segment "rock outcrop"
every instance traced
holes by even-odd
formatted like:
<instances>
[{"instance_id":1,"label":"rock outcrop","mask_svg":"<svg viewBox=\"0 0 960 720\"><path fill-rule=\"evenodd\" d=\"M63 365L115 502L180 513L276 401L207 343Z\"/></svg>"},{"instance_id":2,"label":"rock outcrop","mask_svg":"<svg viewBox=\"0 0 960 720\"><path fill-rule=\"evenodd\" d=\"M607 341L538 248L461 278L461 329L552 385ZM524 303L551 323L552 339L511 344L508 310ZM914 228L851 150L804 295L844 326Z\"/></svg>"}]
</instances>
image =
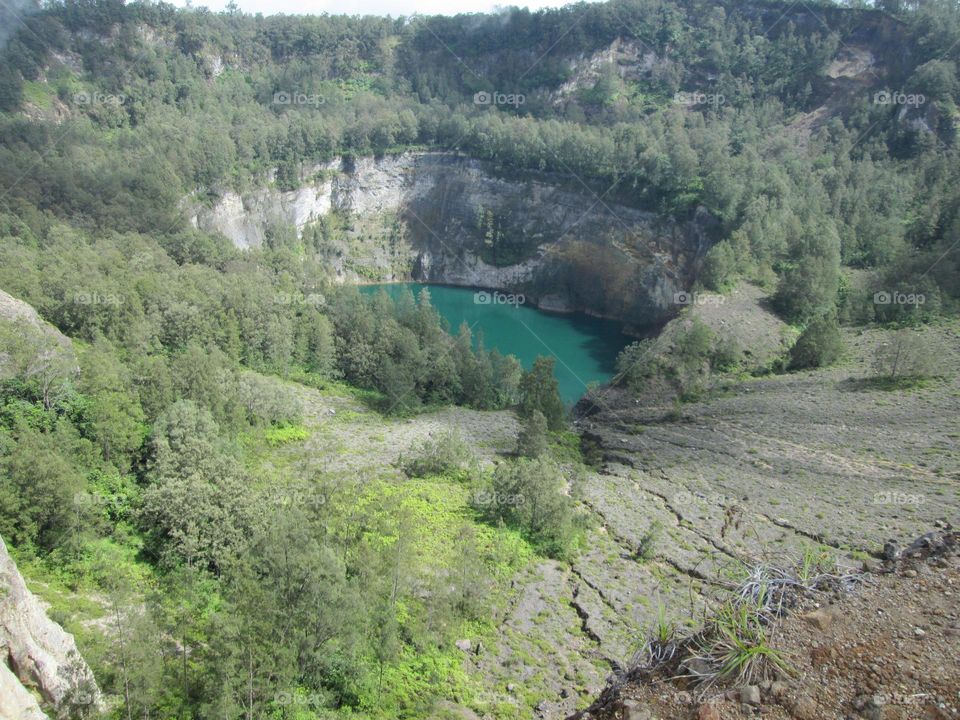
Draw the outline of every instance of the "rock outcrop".
<instances>
[{"instance_id":1,"label":"rock outcrop","mask_svg":"<svg viewBox=\"0 0 960 720\"><path fill-rule=\"evenodd\" d=\"M41 709L35 696L28 691L6 664L0 664L0 717L4 720L45 720L47 717Z\"/></svg>"},{"instance_id":2,"label":"rock outcrop","mask_svg":"<svg viewBox=\"0 0 960 720\"><path fill-rule=\"evenodd\" d=\"M0 655L3 661L0 665L0 718L31 719L45 717L34 691L39 694L40 700L58 712L70 712L84 716L91 714L90 710L102 706L102 698L92 672L78 652L73 636L48 618L41 603L28 589L5 545L0 538Z\"/></svg>"},{"instance_id":3,"label":"rock outcrop","mask_svg":"<svg viewBox=\"0 0 960 720\"><path fill-rule=\"evenodd\" d=\"M64 352L72 352L72 345L70 340L58 330L43 319L33 306L11 295L0 289L0 320L16 323L21 323L42 332L57 344L63 348Z\"/></svg>"},{"instance_id":4,"label":"rock outcrop","mask_svg":"<svg viewBox=\"0 0 960 720\"><path fill-rule=\"evenodd\" d=\"M412 152L379 158L342 159L305 169L299 189L285 192L266 186L243 195L228 191L210 206L193 206L190 219L197 228L226 235L237 247L248 248L264 244L271 233L294 227L299 237L316 221L334 224L343 232L311 233L312 248L328 261L338 280L414 280L522 292L528 299L554 311L581 311L639 324L660 322L675 312L674 294L689 288L712 241L715 220L703 209L684 223L614 201L569 178L531 172L502 174L488 163L450 153Z\"/></svg>"}]
</instances>

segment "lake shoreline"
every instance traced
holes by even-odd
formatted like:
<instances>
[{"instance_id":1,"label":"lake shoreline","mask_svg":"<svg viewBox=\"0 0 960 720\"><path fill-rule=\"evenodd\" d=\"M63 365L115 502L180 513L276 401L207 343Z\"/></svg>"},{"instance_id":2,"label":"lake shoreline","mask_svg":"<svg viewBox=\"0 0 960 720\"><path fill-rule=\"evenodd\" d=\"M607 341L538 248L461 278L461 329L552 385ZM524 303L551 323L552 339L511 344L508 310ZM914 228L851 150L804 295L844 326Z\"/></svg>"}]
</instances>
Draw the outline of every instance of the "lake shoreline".
<instances>
[{"instance_id":1,"label":"lake shoreline","mask_svg":"<svg viewBox=\"0 0 960 720\"><path fill-rule=\"evenodd\" d=\"M631 324L619 318L584 309L576 310L543 305L542 301L524 293L510 293L504 290L481 286L447 283L435 281L405 280L373 280L359 279L343 284L363 288L382 286L417 285L455 289L477 292L500 293L506 295L523 295L525 299L524 305L533 308L542 313L562 318L571 317L579 317L604 321L618 324L623 335L639 340L655 337L670 320L642 325Z\"/></svg>"},{"instance_id":2,"label":"lake shoreline","mask_svg":"<svg viewBox=\"0 0 960 720\"><path fill-rule=\"evenodd\" d=\"M518 304L515 296L498 291L435 283L392 282L388 283L367 283L357 286L360 292L368 295L378 292L378 287L396 300L405 290L417 296L422 288L429 290L432 304L454 334L466 322L474 338L482 336L486 349L496 349L502 354L515 356L524 368L529 369L538 356L555 358L555 373L565 405L572 408L590 387L608 383L616 374L616 361L620 352L634 340L635 336L625 333L622 322L583 313L561 313L544 310L525 298ZM491 293L484 299L478 300L477 293Z\"/></svg>"}]
</instances>

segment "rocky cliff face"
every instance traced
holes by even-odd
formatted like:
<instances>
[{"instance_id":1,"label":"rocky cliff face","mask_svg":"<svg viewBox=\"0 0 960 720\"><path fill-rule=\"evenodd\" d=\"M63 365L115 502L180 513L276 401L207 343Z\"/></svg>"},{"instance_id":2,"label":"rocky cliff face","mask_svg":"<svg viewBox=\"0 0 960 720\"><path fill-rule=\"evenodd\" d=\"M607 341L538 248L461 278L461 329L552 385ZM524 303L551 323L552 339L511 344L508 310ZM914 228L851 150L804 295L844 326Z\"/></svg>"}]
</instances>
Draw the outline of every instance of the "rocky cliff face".
<instances>
[{"instance_id":1,"label":"rocky cliff face","mask_svg":"<svg viewBox=\"0 0 960 720\"><path fill-rule=\"evenodd\" d=\"M73 637L48 618L40 602L27 588L4 543L0 538L0 659L0 718L35 720L47 717L40 707L39 699L60 714L83 717L93 716L102 704L101 695L90 669L78 653Z\"/></svg>"},{"instance_id":2,"label":"rocky cliff face","mask_svg":"<svg viewBox=\"0 0 960 720\"><path fill-rule=\"evenodd\" d=\"M714 221L704 210L684 224L608 200L577 181L536 173L499 175L488 163L447 153L409 153L381 158L343 159L306 169L302 187L289 193L263 187L243 196L228 191L213 205L193 209L192 224L207 231L221 232L242 249L262 245L273 232L292 227L326 258L340 281L406 279L519 292L546 308L558 311L583 311L640 324L658 322L673 313L673 294L690 286L709 245Z\"/></svg>"},{"instance_id":3,"label":"rocky cliff face","mask_svg":"<svg viewBox=\"0 0 960 720\"><path fill-rule=\"evenodd\" d=\"M19 323L22 328L42 334L48 338L51 351L58 350L72 358L73 352L71 341L57 329L42 319L37 311L32 306L0 289L0 321ZM2 370L4 362L4 355L0 352L0 370Z\"/></svg>"}]
</instances>

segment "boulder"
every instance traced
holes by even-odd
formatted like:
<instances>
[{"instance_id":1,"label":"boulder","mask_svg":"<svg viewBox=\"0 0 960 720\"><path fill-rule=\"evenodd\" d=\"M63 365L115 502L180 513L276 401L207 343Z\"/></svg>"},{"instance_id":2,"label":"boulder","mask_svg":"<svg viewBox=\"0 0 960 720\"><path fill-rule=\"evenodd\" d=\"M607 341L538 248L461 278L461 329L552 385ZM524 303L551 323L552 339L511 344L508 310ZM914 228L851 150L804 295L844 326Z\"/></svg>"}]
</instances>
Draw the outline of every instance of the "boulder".
<instances>
[{"instance_id":1,"label":"boulder","mask_svg":"<svg viewBox=\"0 0 960 720\"><path fill-rule=\"evenodd\" d=\"M803 621L815 627L819 630L824 631L828 630L834 619L834 613L826 608L821 608L804 614L800 616Z\"/></svg>"},{"instance_id":2,"label":"boulder","mask_svg":"<svg viewBox=\"0 0 960 720\"><path fill-rule=\"evenodd\" d=\"M760 687L753 685L744 686L740 691L740 701L745 704L755 706L761 705L761 696Z\"/></svg>"}]
</instances>

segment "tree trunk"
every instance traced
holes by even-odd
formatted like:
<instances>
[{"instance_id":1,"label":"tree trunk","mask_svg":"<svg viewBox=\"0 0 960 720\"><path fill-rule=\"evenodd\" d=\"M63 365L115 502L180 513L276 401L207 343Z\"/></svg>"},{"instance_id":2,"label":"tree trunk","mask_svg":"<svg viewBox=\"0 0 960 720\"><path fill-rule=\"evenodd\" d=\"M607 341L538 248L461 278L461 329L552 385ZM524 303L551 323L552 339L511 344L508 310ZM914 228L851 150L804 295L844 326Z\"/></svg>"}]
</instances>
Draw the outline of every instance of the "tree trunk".
<instances>
[{"instance_id":1,"label":"tree trunk","mask_svg":"<svg viewBox=\"0 0 960 720\"><path fill-rule=\"evenodd\" d=\"M124 634L119 607L115 597L113 601L115 621L117 625L119 646L120 650L120 661L121 671L123 678L124 698L127 720L132 720L132 712L129 683L125 653L124 638Z\"/></svg>"}]
</instances>

